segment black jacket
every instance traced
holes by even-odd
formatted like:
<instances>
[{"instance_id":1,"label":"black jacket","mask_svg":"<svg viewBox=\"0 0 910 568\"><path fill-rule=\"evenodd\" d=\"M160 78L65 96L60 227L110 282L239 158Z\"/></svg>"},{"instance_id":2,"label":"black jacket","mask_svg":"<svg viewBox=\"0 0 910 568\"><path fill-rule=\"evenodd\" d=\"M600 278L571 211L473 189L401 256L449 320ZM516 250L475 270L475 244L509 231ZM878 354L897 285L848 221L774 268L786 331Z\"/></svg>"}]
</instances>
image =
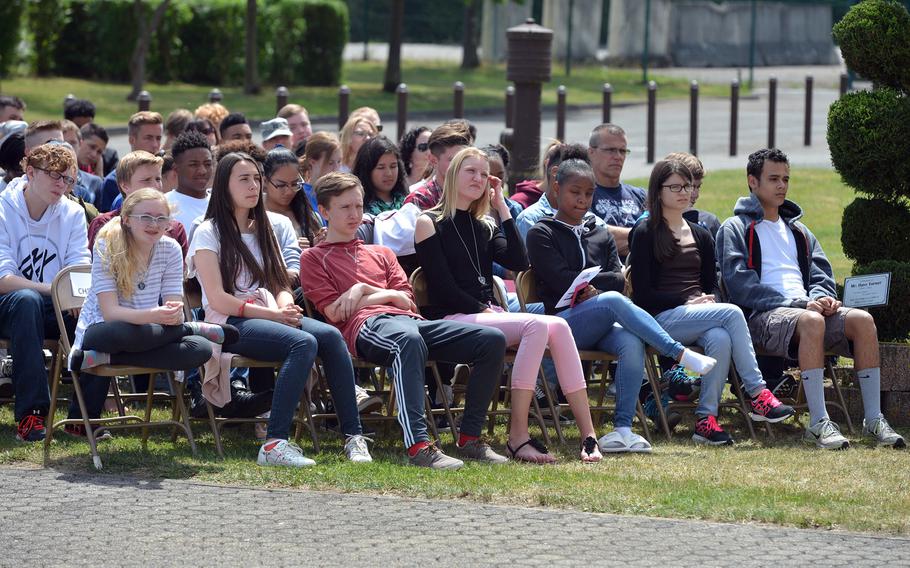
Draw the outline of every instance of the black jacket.
<instances>
[{"instance_id":1,"label":"black jacket","mask_svg":"<svg viewBox=\"0 0 910 568\"><path fill-rule=\"evenodd\" d=\"M607 228L595 224L596 219L591 217L583 225L583 233L578 237L571 227L553 218L544 218L530 229L527 236L528 255L535 273L538 292L548 314L553 314L567 308L556 309L555 305L581 271L594 266L600 266L602 270L590 283L600 291L622 291L625 284L614 239Z\"/></svg>"},{"instance_id":2,"label":"black jacket","mask_svg":"<svg viewBox=\"0 0 910 568\"><path fill-rule=\"evenodd\" d=\"M637 225L630 236L630 260L632 287L632 298L635 303L653 315L684 304L687 300L678 295L655 291L662 269L654 254L654 237L648 222L644 221ZM702 290L705 294L714 294L717 290L717 275L715 263L714 238L706 228L687 220L692 232L701 260L700 282Z\"/></svg>"}]
</instances>

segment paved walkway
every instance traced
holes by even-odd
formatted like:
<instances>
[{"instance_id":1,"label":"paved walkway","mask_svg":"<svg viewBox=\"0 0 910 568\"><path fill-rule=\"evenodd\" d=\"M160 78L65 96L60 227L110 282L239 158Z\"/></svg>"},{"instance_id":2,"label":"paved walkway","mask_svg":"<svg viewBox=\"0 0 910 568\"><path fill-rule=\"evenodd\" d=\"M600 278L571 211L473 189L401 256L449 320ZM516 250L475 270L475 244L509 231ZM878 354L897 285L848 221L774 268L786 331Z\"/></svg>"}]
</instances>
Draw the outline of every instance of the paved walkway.
<instances>
[{"instance_id":1,"label":"paved walkway","mask_svg":"<svg viewBox=\"0 0 910 568\"><path fill-rule=\"evenodd\" d=\"M447 566L514 565L750 566L791 565L853 566L857 565L910 565L910 540L838 532L672 520L488 505L459 501L431 501L393 497L290 490L247 489L168 480L145 480L107 475L71 474L52 470L2 468L0 474L0 566L206 566L364 565L389 567L440 564Z\"/></svg>"}]
</instances>

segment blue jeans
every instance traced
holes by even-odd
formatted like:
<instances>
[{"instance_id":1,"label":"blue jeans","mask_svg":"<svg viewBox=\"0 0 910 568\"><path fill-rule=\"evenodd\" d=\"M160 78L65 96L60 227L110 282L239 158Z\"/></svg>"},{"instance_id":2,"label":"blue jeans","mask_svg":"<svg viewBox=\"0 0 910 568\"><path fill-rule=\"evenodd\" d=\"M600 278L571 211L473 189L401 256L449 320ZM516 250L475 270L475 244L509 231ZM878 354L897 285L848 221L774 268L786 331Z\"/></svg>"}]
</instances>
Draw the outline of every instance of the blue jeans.
<instances>
[{"instance_id":1,"label":"blue jeans","mask_svg":"<svg viewBox=\"0 0 910 568\"><path fill-rule=\"evenodd\" d=\"M227 323L236 326L240 333L240 340L228 347L228 351L252 358L268 361L284 361L276 380L267 435L269 439L288 439L295 411L304 391L317 355L320 357L342 431L346 435L356 435L362 432L354 394L354 374L351 359L341 334L335 327L307 317L302 318L300 329L264 319L229 317Z\"/></svg>"},{"instance_id":2,"label":"blue jeans","mask_svg":"<svg viewBox=\"0 0 910 568\"><path fill-rule=\"evenodd\" d=\"M685 347L670 337L650 315L621 294L611 290L556 314L566 319L572 329L577 348L604 351L618 356L616 375L616 400L617 410L613 425L617 427L630 427L636 410L636 401L645 373L645 343L651 345L663 355L676 359Z\"/></svg>"},{"instance_id":3,"label":"blue jeans","mask_svg":"<svg viewBox=\"0 0 910 568\"><path fill-rule=\"evenodd\" d=\"M55 317L51 298L31 289L21 289L0 296L0 337L10 340L9 353L14 361L12 378L15 399L14 416L17 421L30 414L46 415L50 405L50 397L47 372L44 364L43 343L46 339L53 339L59 337L59 330ZM69 327L74 327L73 319L66 313L65 319Z\"/></svg>"},{"instance_id":4,"label":"blue jeans","mask_svg":"<svg viewBox=\"0 0 910 568\"><path fill-rule=\"evenodd\" d=\"M698 405L695 412L699 416L717 416L718 407L729 370L731 359L742 380L747 395L754 396L766 387L758 367L752 342L744 316L740 308L732 304L720 303L682 305L656 315L656 320L674 338L687 345L697 344L702 347L707 355L717 360L715 367L708 373L703 375Z\"/></svg>"}]
</instances>

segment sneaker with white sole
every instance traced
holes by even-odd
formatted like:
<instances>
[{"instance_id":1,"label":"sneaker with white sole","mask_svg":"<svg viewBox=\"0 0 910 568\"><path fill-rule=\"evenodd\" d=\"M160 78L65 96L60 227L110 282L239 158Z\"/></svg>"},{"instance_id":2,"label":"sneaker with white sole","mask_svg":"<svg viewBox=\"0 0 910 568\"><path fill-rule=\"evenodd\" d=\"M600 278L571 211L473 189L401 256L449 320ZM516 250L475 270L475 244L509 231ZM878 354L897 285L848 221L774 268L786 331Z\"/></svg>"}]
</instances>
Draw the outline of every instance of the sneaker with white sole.
<instances>
[{"instance_id":1,"label":"sneaker with white sole","mask_svg":"<svg viewBox=\"0 0 910 568\"><path fill-rule=\"evenodd\" d=\"M894 431L881 413L877 418L868 423L864 418L863 423L863 434L873 438L879 446L890 446L896 449L901 449L906 447L905 439Z\"/></svg>"},{"instance_id":2,"label":"sneaker with white sole","mask_svg":"<svg viewBox=\"0 0 910 568\"><path fill-rule=\"evenodd\" d=\"M295 444L285 440L277 440L277 441L261 445L257 461L258 465L263 466L278 466L301 467L313 466L317 463L313 460L304 456L301 448Z\"/></svg>"},{"instance_id":3,"label":"sneaker with white sole","mask_svg":"<svg viewBox=\"0 0 910 568\"><path fill-rule=\"evenodd\" d=\"M828 418L826 418L807 428L802 439L807 443L811 443L822 449L838 450L850 448L849 442L841 433L837 424Z\"/></svg>"},{"instance_id":4,"label":"sneaker with white sole","mask_svg":"<svg viewBox=\"0 0 910 568\"><path fill-rule=\"evenodd\" d=\"M473 460L493 464L500 464L508 462L508 458L495 452L488 443L481 438L468 441L462 446L456 445L456 451L461 458Z\"/></svg>"},{"instance_id":5,"label":"sneaker with white sole","mask_svg":"<svg viewBox=\"0 0 910 568\"><path fill-rule=\"evenodd\" d=\"M355 398L358 410L358 412L362 414L374 412L380 410L382 405L382 400L380 397L371 395L363 388L358 385L355 385Z\"/></svg>"},{"instance_id":6,"label":"sneaker with white sole","mask_svg":"<svg viewBox=\"0 0 910 568\"><path fill-rule=\"evenodd\" d=\"M372 462L372 458L368 450L367 441L373 442L373 440L362 435L354 435L348 436L344 447L344 451L347 457L351 462L358 463L363 463Z\"/></svg>"},{"instance_id":7,"label":"sneaker with white sole","mask_svg":"<svg viewBox=\"0 0 910 568\"><path fill-rule=\"evenodd\" d=\"M443 470L454 470L459 469L465 465L461 460L448 456L431 443L418 451L415 456L409 456L409 464L415 466Z\"/></svg>"}]
</instances>

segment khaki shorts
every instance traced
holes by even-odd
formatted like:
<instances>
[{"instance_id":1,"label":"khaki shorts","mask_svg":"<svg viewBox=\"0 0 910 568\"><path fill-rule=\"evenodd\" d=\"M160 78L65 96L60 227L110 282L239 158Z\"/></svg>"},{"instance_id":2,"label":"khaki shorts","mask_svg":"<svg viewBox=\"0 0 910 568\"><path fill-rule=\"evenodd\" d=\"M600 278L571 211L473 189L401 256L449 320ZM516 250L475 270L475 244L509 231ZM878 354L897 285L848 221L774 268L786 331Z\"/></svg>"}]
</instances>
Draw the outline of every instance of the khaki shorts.
<instances>
[{"instance_id":1,"label":"khaki shorts","mask_svg":"<svg viewBox=\"0 0 910 568\"><path fill-rule=\"evenodd\" d=\"M753 313L748 320L748 326L757 354L791 358L798 359L798 342L793 341L796 331L798 319L807 310L799 308L777 308L767 311ZM852 347L845 333L845 319L851 308L841 307L837 312L825 318L824 348L826 352L832 352L845 357L852 357Z\"/></svg>"}]
</instances>

